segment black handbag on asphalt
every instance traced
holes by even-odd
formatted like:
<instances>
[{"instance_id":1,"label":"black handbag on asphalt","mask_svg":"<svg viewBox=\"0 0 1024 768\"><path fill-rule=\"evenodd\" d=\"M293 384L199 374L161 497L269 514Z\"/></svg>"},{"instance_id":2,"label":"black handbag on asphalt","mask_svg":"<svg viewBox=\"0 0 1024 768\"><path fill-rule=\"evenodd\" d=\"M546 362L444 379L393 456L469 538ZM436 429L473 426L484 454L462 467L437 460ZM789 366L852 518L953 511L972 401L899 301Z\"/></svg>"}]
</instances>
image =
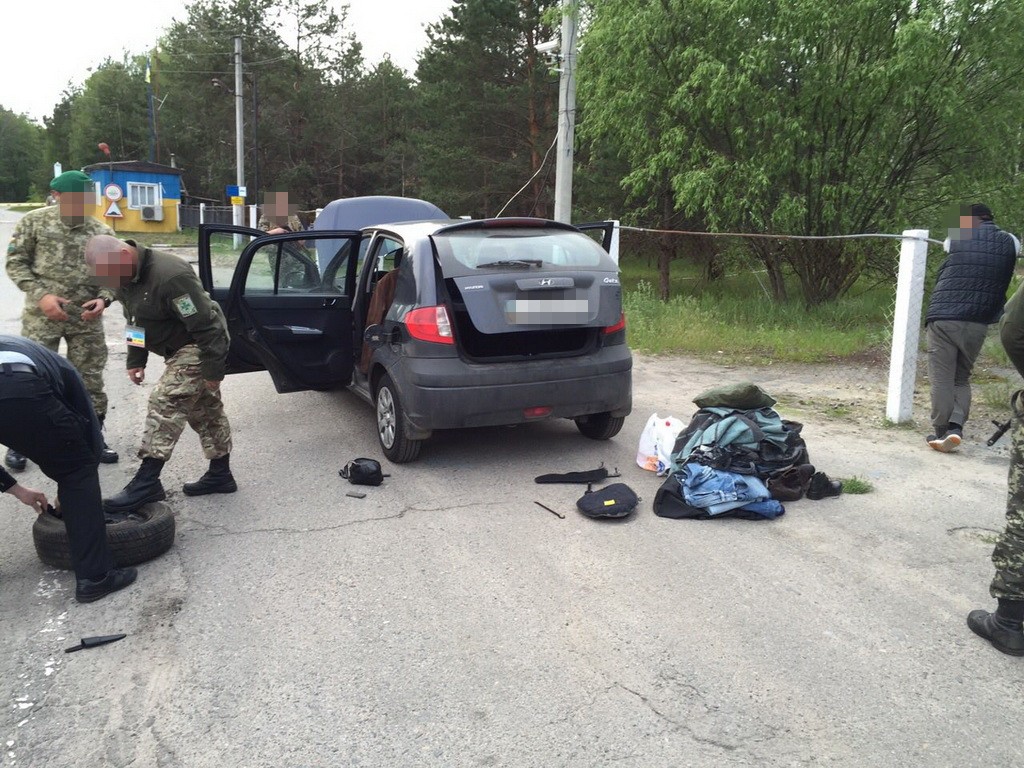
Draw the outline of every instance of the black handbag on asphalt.
<instances>
[{"instance_id":1,"label":"black handbag on asphalt","mask_svg":"<svg viewBox=\"0 0 1024 768\"><path fill-rule=\"evenodd\" d=\"M377 486L382 484L384 476L381 465L378 461L368 458L355 458L339 471L340 476L349 480L350 484Z\"/></svg>"},{"instance_id":2,"label":"black handbag on asphalt","mask_svg":"<svg viewBox=\"0 0 1024 768\"><path fill-rule=\"evenodd\" d=\"M592 518L620 518L629 515L637 506L639 498L633 490L623 483L614 483L598 490L586 493L576 501L577 506L581 513Z\"/></svg>"}]
</instances>

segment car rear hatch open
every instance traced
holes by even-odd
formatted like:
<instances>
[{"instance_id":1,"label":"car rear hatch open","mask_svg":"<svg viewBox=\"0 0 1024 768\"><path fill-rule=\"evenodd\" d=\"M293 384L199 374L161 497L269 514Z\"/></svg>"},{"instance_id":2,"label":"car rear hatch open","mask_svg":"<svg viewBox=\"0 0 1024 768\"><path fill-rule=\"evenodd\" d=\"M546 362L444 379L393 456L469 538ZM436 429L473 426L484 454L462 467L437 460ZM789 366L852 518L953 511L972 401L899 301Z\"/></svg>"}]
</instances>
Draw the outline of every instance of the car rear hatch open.
<instances>
[{"instance_id":1,"label":"car rear hatch open","mask_svg":"<svg viewBox=\"0 0 1024 768\"><path fill-rule=\"evenodd\" d=\"M602 330L617 324L621 317L621 291L616 263L591 238L572 227L541 220L500 220L461 223L436 231L433 240L454 316L455 334L463 354L477 360L499 360L584 354L600 344Z\"/></svg>"}]
</instances>

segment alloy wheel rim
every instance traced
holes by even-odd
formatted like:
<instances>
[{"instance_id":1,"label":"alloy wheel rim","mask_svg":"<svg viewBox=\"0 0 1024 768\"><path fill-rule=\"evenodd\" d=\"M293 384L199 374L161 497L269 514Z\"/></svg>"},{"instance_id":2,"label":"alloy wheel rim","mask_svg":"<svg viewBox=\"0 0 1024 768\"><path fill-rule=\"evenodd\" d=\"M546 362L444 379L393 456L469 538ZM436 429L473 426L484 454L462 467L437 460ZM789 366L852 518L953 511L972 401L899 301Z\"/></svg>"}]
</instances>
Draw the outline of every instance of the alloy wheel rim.
<instances>
[{"instance_id":1,"label":"alloy wheel rim","mask_svg":"<svg viewBox=\"0 0 1024 768\"><path fill-rule=\"evenodd\" d=\"M391 448L395 438L395 408L393 398L388 387L382 387L378 394L377 403L377 414L378 430L382 444L387 448Z\"/></svg>"}]
</instances>

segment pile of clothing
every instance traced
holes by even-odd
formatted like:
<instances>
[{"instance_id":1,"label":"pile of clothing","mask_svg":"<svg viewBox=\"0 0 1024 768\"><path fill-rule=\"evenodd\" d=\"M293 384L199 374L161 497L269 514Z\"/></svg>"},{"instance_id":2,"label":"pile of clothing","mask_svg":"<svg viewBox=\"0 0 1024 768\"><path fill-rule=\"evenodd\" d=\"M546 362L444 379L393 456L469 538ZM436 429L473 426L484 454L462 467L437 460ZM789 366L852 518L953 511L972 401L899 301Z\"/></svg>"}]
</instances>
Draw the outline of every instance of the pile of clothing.
<instances>
[{"instance_id":1,"label":"pile of clothing","mask_svg":"<svg viewBox=\"0 0 1024 768\"><path fill-rule=\"evenodd\" d=\"M753 519L773 519L785 513L782 502L799 499L806 493L815 475L801 431L801 423L782 419L772 407L777 401L752 382L742 383L713 388L693 400L699 408L688 425L678 436L672 453L669 475L657 493L654 503L655 513L663 517L705 519L729 516Z\"/></svg>"}]
</instances>

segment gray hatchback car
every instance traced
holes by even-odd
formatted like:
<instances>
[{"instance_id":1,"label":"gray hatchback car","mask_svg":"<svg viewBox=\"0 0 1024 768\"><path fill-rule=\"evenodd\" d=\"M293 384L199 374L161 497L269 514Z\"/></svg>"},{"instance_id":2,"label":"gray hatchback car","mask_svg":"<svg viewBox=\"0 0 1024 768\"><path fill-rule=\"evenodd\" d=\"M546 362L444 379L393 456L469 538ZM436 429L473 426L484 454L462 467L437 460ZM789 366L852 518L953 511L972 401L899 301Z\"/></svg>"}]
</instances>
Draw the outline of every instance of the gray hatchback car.
<instances>
[{"instance_id":1,"label":"gray hatchback car","mask_svg":"<svg viewBox=\"0 0 1024 768\"><path fill-rule=\"evenodd\" d=\"M628 349L617 264L608 253L611 222L576 227L534 217L454 221L429 202L404 198L370 197L334 201L324 209L310 231L272 235L241 227L216 225L200 227L200 275L207 290L223 306L232 336L228 373L268 369L279 392L349 387L375 406L378 437L384 454L394 463L412 462L433 430L523 423L552 418L572 419L583 436L604 441L618 433L631 409L631 355Z\"/></svg>"}]
</instances>

